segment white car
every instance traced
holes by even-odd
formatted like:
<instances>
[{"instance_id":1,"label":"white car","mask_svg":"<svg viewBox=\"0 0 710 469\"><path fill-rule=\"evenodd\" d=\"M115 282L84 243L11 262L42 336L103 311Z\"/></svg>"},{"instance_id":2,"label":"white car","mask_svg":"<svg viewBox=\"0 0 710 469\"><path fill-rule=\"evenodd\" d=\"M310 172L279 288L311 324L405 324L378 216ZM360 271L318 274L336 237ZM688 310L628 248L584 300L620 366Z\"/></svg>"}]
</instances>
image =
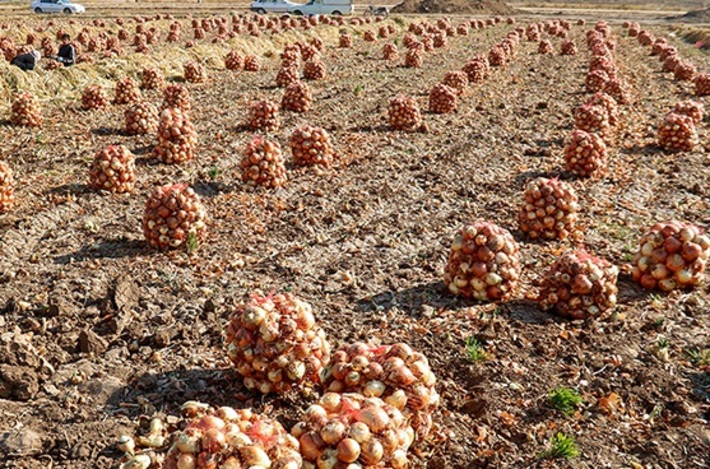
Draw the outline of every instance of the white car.
<instances>
[{"instance_id":1,"label":"white car","mask_svg":"<svg viewBox=\"0 0 710 469\"><path fill-rule=\"evenodd\" d=\"M288 12L298 16L303 15L309 16L316 15L331 15L338 16L353 13L354 9L352 0L310 0L305 4L296 4L291 6L288 10Z\"/></svg>"},{"instance_id":2,"label":"white car","mask_svg":"<svg viewBox=\"0 0 710 469\"><path fill-rule=\"evenodd\" d=\"M259 14L274 13L286 13L290 7L297 5L287 0L256 0L251 3L250 9L255 12Z\"/></svg>"},{"instance_id":3,"label":"white car","mask_svg":"<svg viewBox=\"0 0 710 469\"><path fill-rule=\"evenodd\" d=\"M72 0L35 0L30 5L30 9L35 13L57 13L72 14L85 13L85 7L79 4L70 2Z\"/></svg>"}]
</instances>

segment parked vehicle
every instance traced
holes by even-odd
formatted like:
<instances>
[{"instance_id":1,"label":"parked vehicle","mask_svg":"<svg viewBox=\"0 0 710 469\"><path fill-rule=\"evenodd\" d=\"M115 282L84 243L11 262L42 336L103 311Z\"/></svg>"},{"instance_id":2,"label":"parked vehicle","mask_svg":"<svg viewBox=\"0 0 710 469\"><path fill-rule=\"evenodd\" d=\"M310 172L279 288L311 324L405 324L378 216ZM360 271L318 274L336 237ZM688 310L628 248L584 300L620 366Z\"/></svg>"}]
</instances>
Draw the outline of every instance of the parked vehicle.
<instances>
[{"instance_id":1,"label":"parked vehicle","mask_svg":"<svg viewBox=\"0 0 710 469\"><path fill-rule=\"evenodd\" d=\"M74 3L70 0L35 0L30 5L30 10L37 14L46 13L55 13L74 14L85 13L85 7L77 3Z\"/></svg>"},{"instance_id":2,"label":"parked vehicle","mask_svg":"<svg viewBox=\"0 0 710 469\"><path fill-rule=\"evenodd\" d=\"M373 16L385 18L389 17L389 8L385 6L368 5L368 9L364 13L365 16Z\"/></svg>"},{"instance_id":3,"label":"parked vehicle","mask_svg":"<svg viewBox=\"0 0 710 469\"><path fill-rule=\"evenodd\" d=\"M328 14L338 16L348 14L352 14L354 10L353 1L351 0L310 0L308 3L301 5L296 4L289 7L288 12L297 15L304 15L308 16L317 15L323 15Z\"/></svg>"},{"instance_id":4,"label":"parked vehicle","mask_svg":"<svg viewBox=\"0 0 710 469\"><path fill-rule=\"evenodd\" d=\"M251 3L250 9L255 12L259 14L274 13L284 13L288 12L289 7L298 5L287 0L256 0Z\"/></svg>"}]
</instances>

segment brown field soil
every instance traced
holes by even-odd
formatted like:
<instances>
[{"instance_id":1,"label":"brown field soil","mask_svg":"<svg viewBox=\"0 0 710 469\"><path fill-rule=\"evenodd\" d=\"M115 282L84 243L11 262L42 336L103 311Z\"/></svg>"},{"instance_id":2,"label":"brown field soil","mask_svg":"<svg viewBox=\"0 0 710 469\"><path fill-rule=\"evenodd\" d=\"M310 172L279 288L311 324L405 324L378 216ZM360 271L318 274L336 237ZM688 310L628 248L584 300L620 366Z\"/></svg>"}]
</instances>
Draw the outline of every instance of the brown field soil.
<instances>
[{"instance_id":1,"label":"brown field soil","mask_svg":"<svg viewBox=\"0 0 710 469\"><path fill-rule=\"evenodd\" d=\"M507 15L514 11L501 0L477 0L473 1L465 0L405 0L396 5L392 10L395 13L434 13L457 14L474 14Z\"/></svg>"},{"instance_id":2,"label":"brown field soil","mask_svg":"<svg viewBox=\"0 0 710 469\"><path fill-rule=\"evenodd\" d=\"M445 75L501 40L514 27L502 24L450 40L448 47L425 55L423 69L409 69L380 60L383 40L366 44L358 34L375 26L346 27L357 35L353 49L336 49L338 27L317 28L312 34L328 39L323 56L329 77L313 84L315 108L304 115L283 112L281 130L274 134L289 160L288 141L293 128L307 123L328 129L340 153L339 165L323 174L289 167L287 186L274 191L248 190L240 181L239 161L251 133L244 130L247 106L255 99L281 100L282 90L273 87L279 55L267 53L262 72L233 74L212 60L206 84L188 84L199 141L196 159L181 167L158 164L149 157L156 138L123 135L123 106L95 112L82 111L77 100L44 101L45 124L39 131L0 125L0 155L15 170L17 208L0 217L0 451L3 468L110 468L123 456L114 446L118 436L144 431L151 416L175 415L183 402L190 399L263 411L290 427L314 396L264 397L247 392L225 358L223 331L234 306L256 289L289 291L311 302L333 345L368 339L386 344L404 340L429 357L442 399L430 440L412 453L412 467L443 468L700 468L707 464L710 447L710 282L692 292L649 294L633 284L625 268L643 231L656 221L677 218L710 227L710 167L707 120L698 126L703 144L694 152L667 156L655 146L655 128L675 101L692 98L692 87L660 72L660 62L615 26L616 61L633 90L632 102L623 109L606 176L597 181L575 179L563 170L562 149L572 129L572 110L587 99L583 84L589 58L583 37L587 27L574 26L571 35L580 49L578 56L538 55L536 43L522 42L514 60L481 84L469 87L454 115L424 114L425 131L413 133L389 131L386 120L387 101L401 92L413 96L426 110L429 89ZM561 177L580 194L586 249L621 266L618 307L595 321L567 321L541 311L533 301L542 273L569 243L528 243L517 229L516 218L525 182L537 176ZM520 244L524 267L521 292L513 299L499 304L479 304L449 295L441 279L451 240L460 226L482 217L511 230ZM187 181L201 196L210 215L209 237L195 254L149 250L141 233L141 215L152 185ZM88 166L96 151L119 142L137 154L137 184L133 194L112 196L87 187ZM539 457L557 432L575 437L581 455L572 461ZM561 386L578 389L584 401L570 417L549 405L548 391ZM464 342L473 336L482 343L486 358L469 362ZM151 61L174 60L173 45L154 46ZM701 67L706 56L671 38L684 55ZM200 47L221 56L230 46L211 46L209 34ZM118 64L96 63L122 79L120 58ZM159 106L160 94L148 91L144 96ZM402 38L404 23L390 20ZM654 34L668 34L666 27L652 26ZM50 71L36 76L51 81ZM561 40L550 38L557 51Z\"/></svg>"}]
</instances>

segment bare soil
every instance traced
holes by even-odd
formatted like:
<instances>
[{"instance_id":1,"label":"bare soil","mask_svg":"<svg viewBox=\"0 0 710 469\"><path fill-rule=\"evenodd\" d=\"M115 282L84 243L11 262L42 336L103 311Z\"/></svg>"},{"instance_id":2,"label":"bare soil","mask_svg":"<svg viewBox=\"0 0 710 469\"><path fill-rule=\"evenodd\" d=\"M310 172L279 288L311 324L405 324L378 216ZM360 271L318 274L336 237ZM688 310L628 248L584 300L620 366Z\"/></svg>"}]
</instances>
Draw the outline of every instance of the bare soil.
<instances>
[{"instance_id":1,"label":"bare soil","mask_svg":"<svg viewBox=\"0 0 710 469\"><path fill-rule=\"evenodd\" d=\"M513 9L509 7L501 0L404 0L391 10L395 13L423 14L432 13L457 14L476 14L505 15L513 13Z\"/></svg>"},{"instance_id":2,"label":"bare soil","mask_svg":"<svg viewBox=\"0 0 710 469\"><path fill-rule=\"evenodd\" d=\"M292 425L314 396L263 397L247 392L225 358L223 331L234 305L255 289L290 291L310 301L334 345L357 340L406 341L429 356L443 400L432 437L413 453L414 467L463 469L477 467L706 468L710 451L710 367L701 354L710 344L710 283L692 291L665 295L645 293L622 272L618 307L609 315L587 322L562 320L539 310L533 300L541 274L569 244L528 242L520 236L515 221L525 182L537 176L558 176L572 184L581 196L586 249L621 266L628 262L643 231L655 221L678 218L710 227L710 165L706 145L691 153L664 155L655 145L655 127L675 101L692 98L691 85L673 81L648 52L616 27L617 62L633 89L633 102L624 107L616 145L612 148L608 175L597 181L578 181L563 171L562 148L572 129L572 109L587 99L583 86L588 60L582 27L574 26L571 36L581 49L576 57L537 55L537 44L523 42L514 61L466 93L455 115L425 115L426 132L392 132L386 125L387 100L399 93L411 94L426 110L428 90L445 75L502 39L512 26L502 25L451 39L448 47L426 55L422 69L407 69L379 59L383 40L371 45L357 38L353 50L327 43L324 56L329 78L312 84L316 106L305 115L284 113L277 137L286 153L291 130L306 123L327 128L341 152L340 165L324 175L289 168L289 184L275 191L249 190L240 181L239 160L250 135L243 127L249 102L260 97L280 100L282 91L272 86L279 60L265 57L264 71L238 74L210 68L208 84L187 84L194 102L193 118L200 136L197 159L181 167L157 164L149 157L155 138L124 136L121 106L100 112L83 112L76 101L45 108L45 125L40 131L0 126L0 154L15 169L17 208L0 219L0 453L7 468L109 468L122 456L114 447L118 436L142 431L152 415L173 415L184 401L194 399L218 405L251 406ZM520 244L524 262L523 289L515 299L499 304L479 304L450 296L440 280L451 240L459 226L482 217L511 230ZM153 184L188 182L200 193L211 217L209 238L194 255L149 250L140 230L143 207ZM119 142L137 154L138 178L134 194L116 196L95 192L87 187L88 166L96 150ZM574 436L582 455L570 462L539 457L557 431ZM546 394L559 385L578 389L585 402L569 417L552 407ZM488 355L484 361L468 362L463 343L470 337L479 339ZM671 41L700 66L706 58L671 37ZM707 121L699 126L702 142L708 142ZM653 26L655 35L669 32L662 26ZM158 92L145 97L160 105Z\"/></svg>"}]
</instances>

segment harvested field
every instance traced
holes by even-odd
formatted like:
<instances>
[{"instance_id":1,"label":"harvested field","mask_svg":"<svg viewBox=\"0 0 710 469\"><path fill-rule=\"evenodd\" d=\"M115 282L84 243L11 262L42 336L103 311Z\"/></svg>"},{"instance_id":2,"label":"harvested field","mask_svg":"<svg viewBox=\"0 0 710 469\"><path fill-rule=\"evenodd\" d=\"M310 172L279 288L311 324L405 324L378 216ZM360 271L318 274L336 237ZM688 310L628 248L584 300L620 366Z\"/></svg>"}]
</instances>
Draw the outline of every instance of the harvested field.
<instances>
[{"instance_id":1,"label":"harvested field","mask_svg":"<svg viewBox=\"0 0 710 469\"><path fill-rule=\"evenodd\" d=\"M525 22L492 21L485 27L462 15L450 18L451 28L465 24L468 35L437 33L442 46L423 52L421 68L405 67L405 36L411 22L435 32L438 19L399 15L380 23L306 25L299 19L288 33L276 22L224 14L228 24L244 25L238 34L214 43L218 27L196 40L190 19L162 19L139 23L157 35L147 54L135 52L136 19L126 18L122 54L83 51L94 60L72 68L21 73L3 62L0 89L5 119L15 91L30 91L39 97L44 122L40 128L17 127L5 120L0 127L0 157L14 173L14 206L0 217L0 449L8 468L117 468L124 455L115 444L121 435L145 434L154 416L172 423L187 400L261 411L291 429L317 397L318 385L280 397L249 391L227 357L225 339L230 315L255 292L290 292L310 303L334 350L349 342L407 343L428 357L441 399L429 437L409 451L410 467L443 468L615 467L704 468L710 448L710 284L668 293L646 290L633 281L631 264L642 236L654 223L675 219L710 228L710 167L707 118L696 124L700 143L691 151L669 154L658 147L657 128L676 103L695 98L693 84L662 72L662 62L619 24L609 28L617 74L631 90L608 141L607 171L596 178L578 178L565 169L565 147L575 127L574 110L591 97L584 86L592 54L585 37L595 24L571 25L567 38L576 43L577 55L561 55L560 24L541 27L540 38L550 40L554 53L540 55L538 42L521 38L503 65L491 68L488 78L465 87L452 114L428 113L429 91L447 75L489 51ZM129 136L124 131L124 104L91 111L82 109L81 92L87 84L100 84L113 101L115 81L129 77L139 83L142 67L157 67L170 84L179 83L189 91L196 134L195 158L179 165L163 164L152 157L157 135ZM326 78L307 81L314 100L305 114L280 110L281 127L266 134L282 146L288 182L274 189L253 188L242 182L241 158L254 133L248 126L250 105L259 99L280 103L285 90L275 85L284 46L321 37ZM520 287L504 301L481 303L452 294L441 279L457 230L476 220L488 220L510 231L520 249ZM564 251L579 246L619 267L617 305L595 318L569 321L542 310L535 301L545 272ZM205 238L165 253L151 248L143 237L142 216L153 186L186 183L200 196L208 217ZM581 241L530 241L519 228L518 216L527 182L539 177L560 178L578 193ZM135 155L136 178L132 192L117 195L96 190L87 183L93 155L111 145L123 145ZM333 167L318 169L294 166L289 145L294 129L307 124L327 130L337 153ZM29 31L54 38L58 30L119 33L114 19L102 26L85 19L10 18L0 35L24 45ZM413 131L392 131L388 121L389 100L402 94L416 99L424 124ZM654 36L666 36L682 57L704 71L706 55L671 36L666 25L647 26ZM260 71L226 71L223 59L231 49L259 57ZM206 81L192 84L181 75L188 59L204 65ZM549 393L564 387L582 398L564 409ZM140 91L145 100L161 108L164 94L161 89ZM580 453L568 461L561 440L570 436ZM384 44L395 43L400 59L382 60ZM165 40L175 20L183 33L175 44ZM338 48L341 30L353 36L352 48ZM395 31L387 38L377 37L383 25ZM364 41L366 31L374 32L375 42Z\"/></svg>"}]
</instances>

